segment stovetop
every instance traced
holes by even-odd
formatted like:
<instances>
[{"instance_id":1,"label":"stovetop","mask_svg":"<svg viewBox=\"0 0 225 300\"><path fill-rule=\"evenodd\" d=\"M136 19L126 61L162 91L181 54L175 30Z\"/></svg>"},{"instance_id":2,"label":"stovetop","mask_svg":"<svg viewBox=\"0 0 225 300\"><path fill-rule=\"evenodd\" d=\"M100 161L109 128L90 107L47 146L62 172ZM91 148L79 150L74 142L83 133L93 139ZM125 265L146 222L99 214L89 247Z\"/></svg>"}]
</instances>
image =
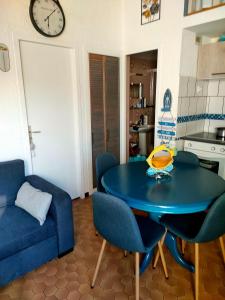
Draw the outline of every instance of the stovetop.
<instances>
[{"instance_id":1,"label":"stovetop","mask_svg":"<svg viewBox=\"0 0 225 300\"><path fill-rule=\"evenodd\" d=\"M182 139L187 140L197 141L207 143L211 143L216 144L225 145L225 138L223 138L217 137L216 133L200 132L195 134L189 135L182 137Z\"/></svg>"}]
</instances>

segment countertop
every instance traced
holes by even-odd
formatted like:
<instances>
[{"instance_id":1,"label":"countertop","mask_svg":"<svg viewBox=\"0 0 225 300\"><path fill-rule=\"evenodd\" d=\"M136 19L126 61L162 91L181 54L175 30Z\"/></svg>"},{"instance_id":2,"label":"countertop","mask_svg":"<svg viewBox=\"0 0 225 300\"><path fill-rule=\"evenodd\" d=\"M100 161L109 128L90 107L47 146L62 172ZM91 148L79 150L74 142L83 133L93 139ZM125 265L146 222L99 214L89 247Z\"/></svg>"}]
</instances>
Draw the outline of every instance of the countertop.
<instances>
[{"instance_id":1,"label":"countertop","mask_svg":"<svg viewBox=\"0 0 225 300\"><path fill-rule=\"evenodd\" d=\"M148 132L155 127L154 123L153 125L144 125L140 126L137 130L134 130L133 127L130 127L130 128L129 132L132 133L146 133Z\"/></svg>"},{"instance_id":2,"label":"countertop","mask_svg":"<svg viewBox=\"0 0 225 300\"><path fill-rule=\"evenodd\" d=\"M217 137L216 133L201 132L199 133L194 134L190 135L184 136L180 139L187 140L196 141L206 143L210 143L222 145L225 145L225 139Z\"/></svg>"}]
</instances>

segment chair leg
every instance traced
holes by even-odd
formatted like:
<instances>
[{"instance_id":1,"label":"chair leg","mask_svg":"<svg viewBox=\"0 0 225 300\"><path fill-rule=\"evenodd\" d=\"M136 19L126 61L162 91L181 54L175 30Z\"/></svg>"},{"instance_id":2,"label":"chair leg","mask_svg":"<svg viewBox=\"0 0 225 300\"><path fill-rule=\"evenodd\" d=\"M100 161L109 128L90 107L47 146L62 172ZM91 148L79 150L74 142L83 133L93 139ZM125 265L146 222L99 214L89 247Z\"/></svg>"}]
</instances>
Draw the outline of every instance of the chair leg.
<instances>
[{"instance_id":1,"label":"chair leg","mask_svg":"<svg viewBox=\"0 0 225 300\"><path fill-rule=\"evenodd\" d=\"M186 241L183 240L181 241L182 245L182 254L184 254L186 245Z\"/></svg>"},{"instance_id":2,"label":"chair leg","mask_svg":"<svg viewBox=\"0 0 225 300\"><path fill-rule=\"evenodd\" d=\"M224 243L222 235L219 239L222 253L223 256L223 260L225 264L225 250Z\"/></svg>"},{"instance_id":3,"label":"chair leg","mask_svg":"<svg viewBox=\"0 0 225 300\"><path fill-rule=\"evenodd\" d=\"M197 243L195 243L195 300L199 300L199 244Z\"/></svg>"},{"instance_id":4,"label":"chair leg","mask_svg":"<svg viewBox=\"0 0 225 300\"><path fill-rule=\"evenodd\" d=\"M104 238L102 245L99 255L97 263L94 274L91 286L91 288L94 288L95 283L98 273L102 258L106 243L106 241Z\"/></svg>"},{"instance_id":5,"label":"chair leg","mask_svg":"<svg viewBox=\"0 0 225 300\"><path fill-rule=\"evenodd\" d=\"M136 297L135 295L135 300L139 300L139 271L140 273L139 269L140 267L139 260L139 254L137 251L135 254L135 293Z\"/></svg>"},{"instance_id":6,"label":"chair leg","mask_svg":"<svg viewBox=\"0 0 225 300\"><path fill-rule=\"evenodd\" d=\"M159 250L158 248L157 251L153 265L154 270L155 269L159 258L159 253L160 255ZM167 230L161 240L161 245L163 246L167 232Z\"/></svg>"},{"instance_id":7,"label":"chair leg","mask_svg":"<svg viewBox=\"0 0 225 300\"><path fill-rule=\"evenodd\" d=\"M166 279L168 279L168 275L166 263L162 247L161 243L159 240L158 245L159 251L163 267Z\"/></svg>"}]
</instances>

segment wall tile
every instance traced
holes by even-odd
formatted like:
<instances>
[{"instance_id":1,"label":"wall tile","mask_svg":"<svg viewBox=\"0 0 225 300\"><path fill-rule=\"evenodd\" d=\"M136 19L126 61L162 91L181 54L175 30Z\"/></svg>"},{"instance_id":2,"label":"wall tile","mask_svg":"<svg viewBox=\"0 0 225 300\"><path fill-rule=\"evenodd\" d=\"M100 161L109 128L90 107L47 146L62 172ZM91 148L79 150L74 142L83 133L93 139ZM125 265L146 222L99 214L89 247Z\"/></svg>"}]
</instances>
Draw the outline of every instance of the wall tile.
<instances>
[{"instance_id":1,"label":"wall tile","mask_svg":"<svg viewBox=\"0 0 225 300\"><path fill-rule=\"evenodd\" d=\"M188 135L193 134L198 132L198 131L197 127L198 128L197 124L198 126L198 121L193 121L191 122L187 122L187 128L186 135Z\"/></svg>"},{"instance_id":2,"label":"wall tile","mask_svg":"<svg viewBox=\"0 0 225 300\"><path fill-rule=\"evenodd\" d=\"M200 121L196 121L196 132L203 132L204 130L204 122L205 124L204 120L198 120Z\"/></svg>"},{"instance_id":3,"label":"wall tile","mask_svg":"<svg viewBox=\"0 0 225 300\"><path fill-rule=\"evenodd\" d=\"M209 109L210 97L207 97L206 111L207 114L209 111Z\"/></svg>"},{"instance_id":4,"label":"wall tile","mask_svg":"<svg viewBox=\"0 0 225 300\"><path fill-rule=\"evenodd\" d=\"M208 111L206 111L210 114L222 114L223 112L223 101L224 101L223 97L210 97L208 108Z\"/></svg>"},{"instance_id":5,"label":"wall tile","mask_svg":"<svg viewBox=\"0 0 225 300\"><path fill-rule=\"evenodd\" d=\"M189 115L196 115L197 111L197 100L196 102L197 98L195 97L190 97L189 113Z\"/></svg>"},{"instance_id":6,"label":"wall tile","mask_svg":"<svg viewBox=\"0 0 225 300\"><path fill-rule=\"evenodd\" d=\"M182 99L180 96L178 99L178 116L181 116L181 111Z\"/></svg>"},{"instance_id":7,"label":"wall tile","mask_svg":"<svg viewBox=\"0 0 225 300\"><path fill-rule=\"evenodd\" d=\"M182 98L181 105L181 116L186 116L188 115L189 107L189 98Z\"/></svg>"},{"instance_id":8,"label":"wall tile","mask_svg":"<svg viewBox=\"0 0 225 300\"><path fill-rule=\"evenodd\" d=\"M196 112L197 114L201 114L206 113L207 99L207 97L198 97L197 100L197 108Z\"/></svg>"},{"instance_id":9,"label":"wall tile","mask_svg":"<svg viewBox=\"0 0 225 300\"><path fill-rule=\"evenodd\" d=\"M216 128L219 127L225 127L225 120L210 120L209 125L209 132L216 133Z\"/></svg>"},{"instance_id":10,"label":"wall tile","mask_svg":"<svg viewBox=\"0 0 225 300\"><path fill-rule=\"evenodd\" d=\"M186 135L187 124L185 123L181 123L177 125L177 129L176 134L177 138L179 138Z\"/></svg>"},{"instance_id":11,"label":"wall tile","mask_svg":"<svg viewBox=\"0 0 225 300\"><path fill-rule=\"evenodd\" d=\"M209 81L208 80L204 80L203 83L203 94L201 95L205 96L208 96L208 87Z\"/></svg>"},{"instance_id":12,"label":"wall tile","mask_svg":"<svg viewBox=\"0 0 225 300\"><path fill-rule=\"evenodd\" d=\"M219 80L210 80L208 86L208 96L218 96L219 82Z\"/></svg>"},{"instance_id":13,"label":"wall tile","mask_svg":"<svg viewBox=\"0 0 225 300\"><path fill-rule=\"evenodd\" d=\"M204 125L204 130L205 132L209 132L209 130L210 120L205 120Z\"/></svg>"},{"instance_id":14,"label":"wall tile","mask_svg":"<svg viewBox=\"0 0 225 300\"><path fill-rule=\"evenodd\" d=\"M220 80L219 85L219 96L225 96L225 78L224 80Z\"/></svg>"},{"instance_id":15,"label":"wall tile","mask_svg":"<svg viewBox=\"0 0 225 300\"><path fill-rule=\"evenodd\" d=\"M188 81L188 95L189 97L193 97L195 95L196 85L196 79L191 77L190 77Z\"/></svg>"},{"instance_id":16,"label":"wall tile","mask_svg":"<svg viewBox=\"0 0 225 300\"><path fill-rule=\"evenodd\" d=\"M204 82L205 81L199 80L196 81L195 90L195 96L203 96L203 92Z\"/></svg>"},{"instance_id":17,"label":"wall tile","mask_svg":"<svg viewBox=\"0 0 225 300\"><path fill-rule=\"evenodd\" d=\"M179 97L187 97L188 93L188 77L182 76L180 78L179 93Z\"/></svg>"}]
</instances>

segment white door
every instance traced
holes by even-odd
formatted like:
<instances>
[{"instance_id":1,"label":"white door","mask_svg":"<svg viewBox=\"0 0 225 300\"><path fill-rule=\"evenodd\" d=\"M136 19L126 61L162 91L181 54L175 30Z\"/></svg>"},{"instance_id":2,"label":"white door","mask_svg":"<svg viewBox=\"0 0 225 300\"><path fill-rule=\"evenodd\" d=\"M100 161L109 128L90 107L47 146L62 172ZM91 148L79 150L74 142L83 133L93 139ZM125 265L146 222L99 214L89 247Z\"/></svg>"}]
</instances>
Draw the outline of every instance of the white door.
<instances>
[{"instance_id":1,"label":"white door","mask_svg":"<svg viewBox=\"0 0 225 300\"><path fill-rule=\"evenodd\" d=\"M78 170L76 162L77 152L79 148L79 141L75 137L75 111L73 97L73 88L72 55L72 49L30 42L21 41L20 46L25 96L26 100L27 118L29 126L31 145L32 166L33 174L41 176L68 192L72 198L78 197Z\"/></svg>"}]
</instances>

